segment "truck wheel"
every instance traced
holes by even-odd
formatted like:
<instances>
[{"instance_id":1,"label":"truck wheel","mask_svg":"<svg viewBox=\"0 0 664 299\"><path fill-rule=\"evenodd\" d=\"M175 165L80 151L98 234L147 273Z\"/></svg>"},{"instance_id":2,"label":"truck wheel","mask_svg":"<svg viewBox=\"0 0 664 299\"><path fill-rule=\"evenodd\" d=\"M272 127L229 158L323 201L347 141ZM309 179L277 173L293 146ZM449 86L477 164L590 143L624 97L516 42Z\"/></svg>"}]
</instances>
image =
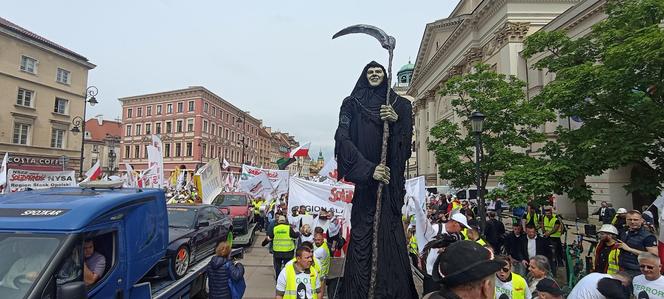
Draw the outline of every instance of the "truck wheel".
<instances>
[{"instance_id":1,"label":"truck wheel","mask_svg":"<svg viewBox=\"0 0 664 299\"><path fill-rule=\"evenodd\" d=\"M183 245L178 248L174 257L173 257L171 265L171 269L175 279L178 279L184 276L187 272L189 267L190 257L190 252L187 246Z\"/></svg>"}]
</instances>

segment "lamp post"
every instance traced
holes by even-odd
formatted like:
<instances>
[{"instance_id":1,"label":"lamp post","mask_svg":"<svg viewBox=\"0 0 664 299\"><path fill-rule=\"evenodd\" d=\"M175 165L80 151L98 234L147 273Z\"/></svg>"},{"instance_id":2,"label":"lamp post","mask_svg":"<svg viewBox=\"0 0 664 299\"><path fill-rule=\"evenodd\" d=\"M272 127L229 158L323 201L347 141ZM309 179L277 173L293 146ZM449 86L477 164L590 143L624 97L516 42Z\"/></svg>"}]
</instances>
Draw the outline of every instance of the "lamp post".
<instances>
[{"instance_id":1,"label":"lamp post","mask_svg":"<svg viewBox=\"0 0 664 299\"><path fill-rule=\"evenodd\" d=\"M246 159L245 158L245 147L248 145L245 145L245 137L246 117L246 113L248 113L248 111L242 114L242 119L239 118L239 116L236 120L236 123L242 123L242 134L240 142L241 142L242 148L242 153L241 164L245 164Z\"/></svg>"},{"instance_id":2,"label":"lamp post","mask_svg":"<svg viewBox=\"0 0 664 299\"><path fill-rule=\"evenodd\" d=\"M475 142L476 158L475 162L476 170L476 183L478 203L478 212L480 219L480 225L481 233L484 234L486 225L486 206L484 200L483 194L482 179L481 167L482 149L482 145L481 136L483 129L485 117L482 113L478 111L474 111L470 117L472 130L475 135Z\"/></svg>"},{"instance_id":3,"label":"lamp post","mask_svg":"<svg viewBox=\"0 0 664 299\"><path fill-rule=\"evenodd\" d=\"M87 102L92 106L96 105L99 102L96 100L96 96L98 93L98 89L94 86L89 86L86 90L84 96L84 108L82 117L77 116L72 119L72 123L73 127L70 131L75 135L80 132L82 132L81 142L80 157L79 174L79 178L82 178L83 174L84 149L85 137L85 121L87 106Z\"/></svg>"},{"instance_id":4,"label":"lamp post","mask_svg":"<svg viewBox=\"0 0 664 299\"><path fill-rule=\"evenodd\" d=\"M114 136L110 134L106 133L106 139L107 143L106 145L108 148L108 175L110 176L114 174L116 168L115 167L115 163L117 156L115 149L116 144L120 141L120 137L118 136Z\"/></svg>"}]
</instances>

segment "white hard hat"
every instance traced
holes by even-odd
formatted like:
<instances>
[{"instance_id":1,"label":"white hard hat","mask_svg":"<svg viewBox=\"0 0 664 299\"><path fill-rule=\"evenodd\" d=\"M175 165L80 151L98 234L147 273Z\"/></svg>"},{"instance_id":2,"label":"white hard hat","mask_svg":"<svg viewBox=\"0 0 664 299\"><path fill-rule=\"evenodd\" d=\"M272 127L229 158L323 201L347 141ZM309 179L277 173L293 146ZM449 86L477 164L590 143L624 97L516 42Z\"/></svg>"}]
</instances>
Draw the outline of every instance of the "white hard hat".
<instances>
[{"instance_id":1,"label":"white hard hat","mask_svg":"<svg viewBox=\"0 0 664 299\"><path fill-rule=\"evenodd\" d=\"M616 235L618 235L618 231L617 231L616 227L610 224L603 224L601 228L600 228L598 232L602 232L609 233Z\"/></svg>"},{"instance_id":2,"label":"white hard hat","mask_svg":"<svg viewBox=\"0 0 664 299\"><path fill-rule=\"evenodd\" d=\"M466 228L470 228L470 226L468 225L466 216L459 212L452 214L451 220L458 222L462 226Z\"/></svg>"},{"instance_id":3,"label":"white hard hat","mask_svg":"<svg viewBox=\"0 0 664 299\"><path fill-rule=\"evenodd\" d=\"M627 210L624 208L620 208L617 210L617 214L622 214L627 213Z\"/></svg>"}]
</instances>

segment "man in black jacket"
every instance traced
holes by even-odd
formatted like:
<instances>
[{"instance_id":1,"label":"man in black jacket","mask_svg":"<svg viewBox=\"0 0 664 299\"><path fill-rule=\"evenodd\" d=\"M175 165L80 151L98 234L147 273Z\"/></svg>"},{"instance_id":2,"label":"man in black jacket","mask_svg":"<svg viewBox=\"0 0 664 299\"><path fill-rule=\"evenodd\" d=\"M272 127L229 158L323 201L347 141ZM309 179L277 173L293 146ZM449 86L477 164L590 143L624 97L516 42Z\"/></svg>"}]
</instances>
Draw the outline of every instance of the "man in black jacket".
<instances>
[{"instance_id":1,"label":"man in black jacket","mask_svg":"<svg viewBox=\"0 0 664 299\"><path fill-rule=\"evenodd\" d=\"M505 226L500 220L496 218L496 212L490 211L488 214L489 219L486 224L486 228L485 233L486 241L491 245L495 252L501 252L501 249L505 235Z\"/></svg>"},{"instance_id":2,"label":"man in black jacket","mask_svg":"<svg viewBox=\"0 0 664 299\"><path fill-rule=\"evenodd\" d=\"M615 209L608 204L607 202L603 201L602 200L600 208L591 214L594 215L598 215L600 221L604 224L611 224L611 222L615 214Z\"/></svg>"},{"instance_id":3,"label":"man in black jacket","mask_svg":"<svg viewBox=\"0 0 664 299\"><path fill-rule=\"evenodd\" d=\"M522 261L528 261L527 253L523 249L523 243L526 242L526 236L520 223L513 224L513 231L508 234L505 238L504 246L507 253L514 262L515 262L513 266L514 272L523 276L526 274L526 268Z\"/></svg>"},{"instance_id":4,"label":"man in black jacket","mask_svg":"<svg viewBox=\"0 0 664 299\"><path fill-rule=\"evenodd\" d=\"M526 238L522 240L521 246L521 250L525 253L525 260L521 260L522 264L527 267L529 259L536 255L542 255L546 257L552 263L552 252L549 240L545 239L538 235L535 227L532 223L526 224Z\"/></svg>"}]
</instances>

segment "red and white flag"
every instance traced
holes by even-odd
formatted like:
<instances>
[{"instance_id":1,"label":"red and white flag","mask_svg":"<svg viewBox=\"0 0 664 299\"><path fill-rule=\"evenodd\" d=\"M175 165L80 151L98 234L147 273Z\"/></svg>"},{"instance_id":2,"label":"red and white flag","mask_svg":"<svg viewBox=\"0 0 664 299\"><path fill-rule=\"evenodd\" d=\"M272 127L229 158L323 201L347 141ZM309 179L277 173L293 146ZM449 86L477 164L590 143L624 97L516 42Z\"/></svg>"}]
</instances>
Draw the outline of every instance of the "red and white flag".
<instances>
[{"instance_id":1,"label":"red and white flag","mask_svg":"<svg viewBox=\"0 0 664 299\"><path fill-rule=\"evenodd\" d=\"M86 178L81 182L86 182L95 180L99 178L102 173L102 171L100 165L100 161L98 160L85 174Z\"/></svg>"},{"instance_id":2,"label":"red and white flag","mask_svg":"<svg viewBox=\"0 0 664 299\"><path fill-rule=\"evenodd\" d=\"M311 142L307 142L302 145L294 149L290 152L288 157L291 158L293 158L301 156L308 156L308 153L310 145Z\"/></svg>"},{"instance_id":3,"label":"red and white flag","mask_svg":"<svg viewBox=\"0 0 664 299\"><path fill-rule=\"evenodd\" d=\"M230 164L224 157L222 164L222 169L226 169L231 166L230 165Z\"/></svg>"}]
</instances>

